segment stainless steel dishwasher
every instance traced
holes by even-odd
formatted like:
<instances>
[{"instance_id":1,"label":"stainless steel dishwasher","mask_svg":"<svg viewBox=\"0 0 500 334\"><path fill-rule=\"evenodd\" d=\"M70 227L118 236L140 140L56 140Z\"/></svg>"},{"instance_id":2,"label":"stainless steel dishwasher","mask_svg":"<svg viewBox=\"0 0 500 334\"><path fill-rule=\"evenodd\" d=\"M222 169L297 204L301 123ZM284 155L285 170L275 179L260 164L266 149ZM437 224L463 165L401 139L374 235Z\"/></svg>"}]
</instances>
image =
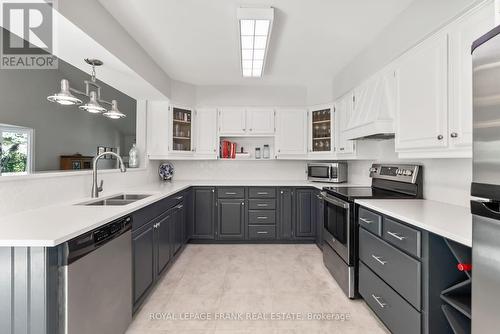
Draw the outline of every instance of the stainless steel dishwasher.
<instances>
[{"instance_id":1,"label":"stainless steel dishwasher","mask_svg":"<svg viewBox=\"0 0 500 334\"><path fill-rule=\"evenodd\" d=\"M62 266L63 292L64 303L60 320L64 322L63 326L65 334L123 334L131 322L132 316L132 252L131 229L131 217L125 217L107 224L64 243L64 265Z\"/></svg>"}]
</instances>

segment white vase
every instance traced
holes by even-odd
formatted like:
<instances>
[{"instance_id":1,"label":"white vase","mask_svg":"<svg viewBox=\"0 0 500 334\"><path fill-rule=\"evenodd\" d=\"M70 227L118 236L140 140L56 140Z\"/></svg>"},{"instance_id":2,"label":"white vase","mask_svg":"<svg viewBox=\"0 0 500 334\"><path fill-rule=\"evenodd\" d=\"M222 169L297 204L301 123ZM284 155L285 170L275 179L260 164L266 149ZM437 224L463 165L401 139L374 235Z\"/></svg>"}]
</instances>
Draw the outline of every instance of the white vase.
<instances>
[{"instance_id":1,"label":"white vase","mask_svg":"<svg viewBox=\"0 0 500 334\"><path fill-rule=\"evenodd\" d=\"M133 145L129 152L129 168L135 168L139 167L139 152L136 146L136 144L133 144Z\"/></svg>"}]
</instances>

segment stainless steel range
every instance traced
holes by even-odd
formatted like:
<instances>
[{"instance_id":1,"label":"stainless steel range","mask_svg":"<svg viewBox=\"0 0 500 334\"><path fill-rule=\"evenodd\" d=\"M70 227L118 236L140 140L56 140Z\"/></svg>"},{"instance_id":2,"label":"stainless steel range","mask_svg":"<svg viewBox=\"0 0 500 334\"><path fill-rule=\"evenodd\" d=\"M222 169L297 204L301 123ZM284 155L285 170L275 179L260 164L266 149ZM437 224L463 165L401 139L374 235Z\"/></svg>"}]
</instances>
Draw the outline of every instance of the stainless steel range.
<instances>
[{"instance_id":1,"label":"stainless steel range","mask_svg":"<svg viewBox=\"0 0 500 334\"><path fill-rule=\"evenodd\" d=\"M355 199L397 199L422 198L422 167L417 165L385 164L373 164L369 171L372 182L371 187L324 187L321 196L324 202L324 224L323 237L324 241L323 256L325 265L348 297L357 298L357 252L358 246L357 205L354 204Z\"/></svg>"}]
</instances>

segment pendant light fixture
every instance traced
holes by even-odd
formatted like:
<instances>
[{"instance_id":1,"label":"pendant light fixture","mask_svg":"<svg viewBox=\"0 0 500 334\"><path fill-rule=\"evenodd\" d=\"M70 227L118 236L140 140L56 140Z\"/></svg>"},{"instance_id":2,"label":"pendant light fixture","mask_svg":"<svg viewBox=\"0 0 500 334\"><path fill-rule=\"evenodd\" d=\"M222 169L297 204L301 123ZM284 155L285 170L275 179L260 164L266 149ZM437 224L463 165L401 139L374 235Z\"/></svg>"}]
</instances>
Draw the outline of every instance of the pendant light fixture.
<instances>
[{"instance_id":1,"label":"pendant light fixture","mask_svg":"<svg viewBox=\"0 0 500 334\"><path fill-rule=\"evenodd\" d=\"M116 100L112 100L112 106L111 110L108 111L103 114L104 116L109 118L112 119L118 119L126 117L126 115L119 111L117 106L117 102Z\"/></svg>"},{"instance_id":2,"label":"pendant light fixture","mask_svg":"<svg viewBox=\"0 0 500 334\"><path fill-rule=\"evenodd\" d=\"M106 112L106 109L99 104L97 100L97 95L95 91L90 91L89 101L86 104L79 106L79 109L86 111L90 113L102 113Z\"/></svg>"},{"instance_id":3,"label":"pendant light fixture","mask_svg":"<svg viewBox=\"0 0 500 334\"><path fill-rule=\"evenodd\" d=\"M85 87L85 92L74 89L69 86L69 82L66 78L61 80L61 91L46 98L51 102L55 102L64 105L73 105L82 104L82 100L76 97L72 94L88 97L90 101L78 107L80 109L95 114L102 114L111 119L118 119L126 117L126 115L119 111L116 99L109 102L101 98L101 87L97 82L95 68L96 67L103 65L103 62L97 59L90 59L86 58L85 62L92 66L91 79L84 81ZM108 111L102 104L112 107Z\"/></svg>"},{"instance_id":4,"label":"pendant light fixture","mask_svg":"<svg viewBox=\"0 0 500 334\"><path fill-rule=\"evenodd\" d=\"M47 97L47 99L51 102L56 102L62 105L75 105L80 104L83 102L81 100L77 98L72 94L71 93L69 89L69 84L68 80L62 78L61 83L61 90L60 92L53 95Z\"/></svg>"}]
</instances>

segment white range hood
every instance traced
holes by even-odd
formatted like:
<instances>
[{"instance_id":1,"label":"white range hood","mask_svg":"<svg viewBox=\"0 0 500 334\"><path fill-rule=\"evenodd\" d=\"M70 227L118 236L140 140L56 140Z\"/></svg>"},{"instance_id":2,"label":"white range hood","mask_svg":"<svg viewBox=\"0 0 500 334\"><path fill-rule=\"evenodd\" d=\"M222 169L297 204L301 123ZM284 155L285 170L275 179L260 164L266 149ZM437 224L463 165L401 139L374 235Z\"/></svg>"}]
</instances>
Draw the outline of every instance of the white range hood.
<instances>
[{"instance_id":1,"label":"white range hood","mask_svg":"<svg viewBox=\"0 0 500 334\"><path fill-rule=\"evenodd\" d=\"M396 104L395 103L395 71L386 69L380 72L353 90L352 112L346 127L343 132L344 137L351 140L360 139L385 139L394 137L395 129L394 121Z\"/></svg>"}]
</instances>

